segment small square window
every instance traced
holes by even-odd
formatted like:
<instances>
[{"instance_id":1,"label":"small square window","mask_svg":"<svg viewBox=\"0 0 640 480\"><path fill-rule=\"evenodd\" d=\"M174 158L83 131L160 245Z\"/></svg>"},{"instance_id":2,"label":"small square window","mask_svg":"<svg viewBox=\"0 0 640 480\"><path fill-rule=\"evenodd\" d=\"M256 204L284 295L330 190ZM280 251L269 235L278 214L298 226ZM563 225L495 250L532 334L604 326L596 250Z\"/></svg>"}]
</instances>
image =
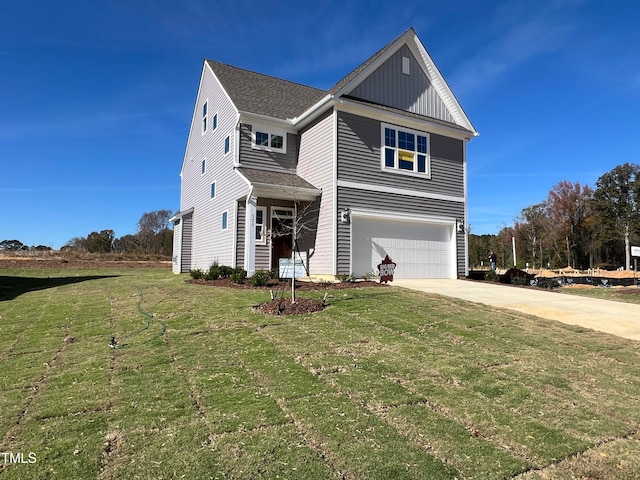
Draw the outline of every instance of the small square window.
<instances>
[{"instance_id":1,"label":"small square window","mask_svg":"<svg viewBox=\"0 0 640 480\"><path fill-rule=\"evenodd\" d=\"M230 138L228 135L225 139L224 148L224 154L225 154L229 153L230 149Z\"/></svg>"},{"instance_id":2,"label":"small square window","mask_svg":"<svg viewBox=\"0 0 640 480\"><path fill-rule=\"evenodd\" d=\"M255 137L255 144L258 146L269 146L269 136L267 133L261 132L256 132Z\"/></svg>"},{"instance_id":3,"label":"small square window","mask_svg":"<svg viewBox=\"0 0 640 480\"><path fill-rule=\"evenodd\" d=\"M211 182L211 192L210 190L211 199L214 199L216 194L216 185L214 181L212 184Z\"/></svg>"},{"instance_id":4,"label":"small square window","mask_svg":"<svg viewBox=\"0 0 640 480\"><path fill-rule=\"evenodd\" d=\"M229 212L225 211L223 213L222 211L221 224L221 228L222 230L226 230L228 227L228 213Z\"/></svg>"},{"instance_id":5,"label":"small square window","mask_svg":"<svg viewBox=\"0 0 640 480\"><path fill-rule=\"evenodd\" d=\"M283 148L284 141L283 140L283 136L279 135L271 135L271 145L270 145L272 148L281 149Z\"/></svg>"}]
</instances>

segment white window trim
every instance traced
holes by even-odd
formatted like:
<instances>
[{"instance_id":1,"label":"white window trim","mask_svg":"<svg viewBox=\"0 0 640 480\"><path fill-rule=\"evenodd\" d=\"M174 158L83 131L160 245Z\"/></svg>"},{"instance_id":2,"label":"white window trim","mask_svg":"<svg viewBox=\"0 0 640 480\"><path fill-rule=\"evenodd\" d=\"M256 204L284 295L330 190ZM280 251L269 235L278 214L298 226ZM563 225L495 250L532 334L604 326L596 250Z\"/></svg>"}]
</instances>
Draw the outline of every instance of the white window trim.
<instances>
[{"instance_id":1,"label":"white window trim","mask_svg":"<svg viewBox=\"0 0 640 480\"><path fill-rule=\"evenodd\" d=\"M209 129L209 107L208 102L209 104L209 99L207 98L204 102L202 107L200 111L201 111L202 115L201 116L201 135L205 135ZM206 104L207 112L206 114L202 113Z\"/></svg>"},{"instance_id":2,"label":"white window trim","mask_svg":"<svg viewBox=\"0 0 640 480\"><path fill-rule=\"evenodd\" d=\"M381 171L397 174L430 179L431 175L430 135L428 132L420 131L400 126L381 122L381 145L380 149L381 167ZM416 135L416 144L418 135L426 137L427 141L427 150L425 162L425 173L414 171L406 170L398 168L399 162L397 153L399 149L397 135L398 130ZM394 167L387 167L385 161L385 128L389 128L396 131L396 141L394 160ZM418 152L416 151L416 157L414 161L415 168L417 168L417 156Z\"/></svg>"},{"instance_id":3,"label":"white window trim","mask_svg":"<svg viewBox=\"0 0 640 480\"><path fill-rule=\"evenodd\" d=\"M282 153L286 153L287 141L287 134L284 130L280 130L260 125L253 124L252 127L251 136L252 148L254 149L267 151L271 152ZM272 136L277 135L283 138L283 148L275 148L270 146L256 145L256 132L266 133L269 137L269 144L271 144L271 140Z\"/></svg>"},{"instance_id":4,"label":"white window trim","mask_svg":"<svg viewBox=\"0 0 640 480\"><path fill-rule=\"evenodd\" d=\"M225 210L221 212L221 231L225 231L228 230L229 226L229 210ZM226 215L226 226L223 225L223 220L225 217Z\"/></svg>"},{"instance_id":5,"label":"white window trim","mask_svg":"<svg viewBox=\"0 0 640 480\"><path fill-rule=\"evenodd\" d=\"M261 239L256 238L254 242L258 245L267 245L267 234L268 226L267 207L256 207L256 211L262 211L263 219L262 227L261 232ZM257 222L257 213L256 216L255 228L259 225Z\"/></svg>"},{"instance_id":6,"label":"white window trim","mask_svg":"<svg viewBox=\"0 0 640 480\"><path fill-rule=\"evenodd\" d=\"M218 188L215 180L210 183L209 190L210 200L215 200L218 194ZM212 197L211 194L211 187L214 186L214 194Z\"/></svg>"},{"instance_id":7,"label":"white window trim","mask_svg":"<svg viewBox=\"0 0 640 480\"><path fill-rule=\"evenodd\" d=\"M223 155L226 156L230 154L232 149L231 140L231 135L228 135L225 139L223 143ZM228 139L229 145L229 147L228 151L224 152L226 145Z\"/></svg>"}]
</instances>

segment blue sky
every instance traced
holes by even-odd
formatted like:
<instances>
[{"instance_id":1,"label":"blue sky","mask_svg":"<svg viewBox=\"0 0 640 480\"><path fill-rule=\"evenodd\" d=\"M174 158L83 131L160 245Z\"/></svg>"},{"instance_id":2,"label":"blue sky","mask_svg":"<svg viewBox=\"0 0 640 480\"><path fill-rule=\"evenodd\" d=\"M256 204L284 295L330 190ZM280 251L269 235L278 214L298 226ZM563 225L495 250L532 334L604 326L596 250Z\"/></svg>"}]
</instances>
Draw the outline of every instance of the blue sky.
<instances>
[{"instance_id":1,"label":"blue sky","mask_svg":"<svg viewBox=\"0 0 640 480\"><path fill-rule=\"evenodd\" d=\"M535 1L442 0L428 1L279 1L143 0L25 2L2 0L0 22L0 199L5 218L0 227L0 238L59 248L72 238L111 228L118 237L135 232L138 220L146 211L179 209L179 175L204 57L324 89L326 89L412 25L480 134L467 146L469 218L473 234L497 233L503 225L511 225L522 209L545 199L549 190L562 179L593 186L599 176L624 162L640 163L637 115L640 111L640 1L539 0Z\"/></svg>"}]
</instances>

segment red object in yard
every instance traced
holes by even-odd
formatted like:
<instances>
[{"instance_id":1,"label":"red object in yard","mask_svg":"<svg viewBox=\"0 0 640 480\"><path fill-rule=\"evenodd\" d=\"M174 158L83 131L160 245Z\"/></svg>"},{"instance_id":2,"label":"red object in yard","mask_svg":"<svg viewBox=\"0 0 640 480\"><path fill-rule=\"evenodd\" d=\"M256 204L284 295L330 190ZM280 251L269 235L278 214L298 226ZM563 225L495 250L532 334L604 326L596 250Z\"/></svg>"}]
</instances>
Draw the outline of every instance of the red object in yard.
<instances>
[{"instance_id":1,"label":"red object in yard","mask_svg":"<svg viewBox=\"0 0 640 480\"><path fill-rule=\"evenodd\" d=\"M390 259L387 254L380 264L377 265L380 275L380 283L384 283L393 281L393 278L395 270L396 264Z\"/></svg>"}]
</instances>

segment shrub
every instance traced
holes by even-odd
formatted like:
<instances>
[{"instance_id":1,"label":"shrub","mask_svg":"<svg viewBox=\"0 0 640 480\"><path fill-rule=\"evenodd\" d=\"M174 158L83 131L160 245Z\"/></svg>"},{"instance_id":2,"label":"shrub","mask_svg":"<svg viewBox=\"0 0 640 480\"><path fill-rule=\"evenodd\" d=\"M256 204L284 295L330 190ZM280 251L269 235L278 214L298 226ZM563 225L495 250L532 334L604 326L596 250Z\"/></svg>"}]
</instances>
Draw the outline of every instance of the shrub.
<instances>
[{"instance_id":1,"label":"shrub","mask_svg":"<svg viewBox=\"0 0 640 480\"><path fill-rule=\"evenodd\" d=\"M551 289L559 288L560 284L558 280L553 278L540 278L535 280L537 280L537 282L536 286L540 288Z\"/></svg>"},{"instance_id":2,"label":"shrub","mask_svg":"<svg viewBox=\"0 0 640 480\"><path fill-rule=\"evenodd\" d=\"M261 270L257 270L251 278L250 283L254 286L266 286L271 278L269 271Z\"/></svg>"},{"instance_id":3,"label":"shrub","mask_svg":"<svg viewBox=\"0 0 640 480\"><path fill-rule=\"evenodd\" d=\"M498 281L499 279L499 277L495 270L490 270L488 271L487 271L484 277L485 281Z\"/></svg>"},{"instance_id":4,"label":"shrub","mask_svg":"<svg viewBox=\"0 0 640 480\"><path fill-rule=\"evenodd\" d=\"M272 279L278 279L279 277L279 268L275 267L269 271L270 277Z\"/></svg>"},{"instance_id":5,"label":"shrub","mask_svg":"<svg viewBox=\"0 0 640 480\"><path fill-rule=\"evenodd\" d=\"M210 267L206 275L206 279L209 280L215 280L219 278L220 276L220 268L217 263L218 262L214 262Z\"/></svg>"},{"instance_id":6,"label":"shrub","mask_svg":"<svg viewBox=\"0 0 640 480\"><path fill-rule=\"evenodd\" d=\"M378 280L380 276L378 271L373 270L369 272L368 272L363 275L363 278L368 281L373 281Z\"/></svg>"},{"instance_id":7,"label":"shrub","mask_svg":"<svg viewBox=\"0 0 640 480\"><path fill-rule=\"evenodd\" d=\"M352 283L356 282L356 278L353 274L349 274L347 275L343 274L338 276L340 282L347 283Z\"/></svg>"},{"instance_id":8,"label":"shrub","mask_svg":"<svg viewBox=\"0 0 640 480\"><path fill-rule=\"evenodd\" d=\"M231 273L230 277L231 281L232 281L237 284L243 284L247 276L247 272L243 269L237 268L239 269L234 269L233 273Z\"/></svg>"},{"instance_id":9,"label":"shrub","mask_svg":"<svg viewBox=\"0 0 640 480\"><path fill-rule=\"evenodd\" d=\"M232 267L223 265L219 266L220 277L224 278L228 278L229 277L237 270Z\"/></svg>"},{"instance_id":10,"label":"shrub","mask_svg":"<svg viewBox=\"0 0 640 480\"><path fill-rule=\"evenodd\" d=\"M197 280L202 279L205 277L205 273L200 269L191 269L189 272L191 278Z\"/></svg>"},{"instance_id":11,"label":"shrub","mask_svg":"<svg viewBox=\"0 0 640 480\"><path fill-rule=\"evenodd\" d=\"M525 276L515 276L511 278L511 282L513 285L524 286L528 286L530 283L530 279Z\"/></svg>"}]
</instances>

